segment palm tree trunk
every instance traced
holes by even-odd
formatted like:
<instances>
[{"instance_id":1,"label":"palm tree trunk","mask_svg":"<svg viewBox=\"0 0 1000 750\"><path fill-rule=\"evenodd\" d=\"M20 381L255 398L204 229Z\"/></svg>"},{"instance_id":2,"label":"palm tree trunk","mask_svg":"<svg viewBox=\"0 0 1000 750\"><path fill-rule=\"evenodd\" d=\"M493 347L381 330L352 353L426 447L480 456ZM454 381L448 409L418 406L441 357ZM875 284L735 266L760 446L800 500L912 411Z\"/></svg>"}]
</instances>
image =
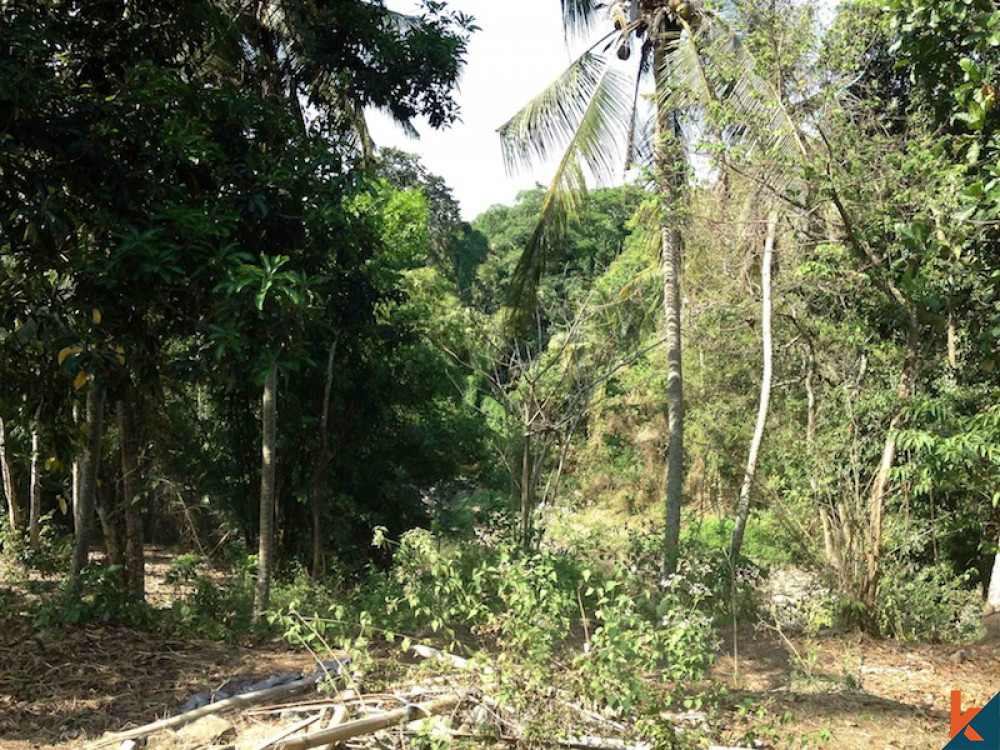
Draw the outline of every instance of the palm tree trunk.
<instances>
[{"instance_id":1,"label":"palm tree trunk","mask_svg":"<svg viewBox=\"0 0 1000 750\"><path fill-rule=\"evenodd\" d=\"M81 457L78 451L74 456L72 464L71 479L72 484L71 489L71 495L72 507L75 521L77 517L77 510L80 500L80 479ZM80 412L80 405L75 398L72 407L72 414L73 426L75 430L79 429L81 417Z\"/></svg>"},{"instance_id":2,"label":"palm tree trunk","mask_svg":"<svg viewBox=\"0 0 1000 750\"><path fill-rule=\"evenodd\" d=\"M751 507L751 495L768 414L772 376L772 265L778 217L777 212L772 211L768 219L767 234L761 268L762 308L763 369L758 414L738 503L735 524L730 551L731 558L734 562L739 556Z\"/></svg>"},{"instance_id":3,"label":"palm tree trunk","mask_svg":"<svg viewBox=\"0 0 1000 750\"><path fill-rule=\"evenodd\" d=\"M658 106L655 158L656 173L662 206L661 240L662 246L661 264L666 330L666 348L668 375L668 447L665 502L664 576L676 573L679 547L684 466L683 462L684 418L681 324L682 302L680 290L682 240L678 205L684 177L684 156L678 140L673 114L662 105L666 93L665 64L669 53L666 38L660 38L655 42L654 65Z\"/></svg>"},{"instance_id":4,"label":"palm tree trunk","mask_svg":"<svg viewBox=\"0 0 1000 750\"><path fill-rule=\"evenodd\" d=\"M139 472L136 448L135 421L131 400L127 395L118 402L118 413L120 436L120 449L125 527L124 562L126 588L132 598L138 601L143 601L145 588L144 538L142 519L142 510L139 503Z\"/></svg>"},{"instance_id":5,"label":"palm tree trunk","mask_svg":"<svg viewBox=\"0 0 1000 750\"><path fill-rule=\"evenodd\" d=\"M70 574L70 588L71 596L78 598L80 593L80 573L89 560L90 542L90 533L96 505L97 477L100 465L100 454L103 426L104 396L97 382L91 382L88 388L86 400L86 447L80 463L79 474L79 494L74 509L75 535Z\"/></svg>"},{"instance_id":6,"label":"palm tree trunk","mask_svg":"<svg viewBox=\"0 0 1000 750\"><path fill-rule=\"evenodd\" d=\"M258 559L258 571L253 614L253 620L257 624L269 605L270 588L273 564L275 495L277 392L277 364L272 364L267 373L264 384L262 400L262 454L260 500L260 521Z\"/></svg>"},{"instance_id":7,"label":"palm tree trunk","mask_svg":"<svg viewBox=\"0 0 1000 750\"><path fill-rule=\"evenodd\" d=\"M40 421L41 407L39 406L32 420L29 495L29 533L30 543L33 548L38 549L41 543L40 534L41 502L40 449Z\"/></svg>"},{"instance_id":8,"label":"palm tree trunk","mask_svg":"<svg viewBox=\"0 0 1000 750\"><path fill-rule=\"evenodd\" d=\"M12 532L19 536L23 528L22 510L18 496L16 482L12 468L6 436L5 422L0 417L0 476L2 480L3 490L7 500L8 519Z\"/></svg>"}]
</instances>

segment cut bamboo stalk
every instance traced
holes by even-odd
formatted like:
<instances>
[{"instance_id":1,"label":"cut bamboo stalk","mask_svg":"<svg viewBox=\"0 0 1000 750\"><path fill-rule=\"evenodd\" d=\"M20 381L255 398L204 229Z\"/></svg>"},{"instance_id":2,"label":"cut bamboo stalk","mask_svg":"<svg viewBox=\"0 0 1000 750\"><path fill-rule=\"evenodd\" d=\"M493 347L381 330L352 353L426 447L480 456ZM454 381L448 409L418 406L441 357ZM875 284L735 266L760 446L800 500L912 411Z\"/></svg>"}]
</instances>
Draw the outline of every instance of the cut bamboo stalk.
<instances>
[{"instance_id":1,"label":"cut bamboo stalk","mask_svg":"<svg viewBox=\"0 0 1000 750\"><path fill-rule=\"evenodd\" d=\"M295 724L257 746L256 750L267 750L279 742L291 736L318 721L324 715L321 713L305 719Z\"/></svg>"},{"instance_id":2,"label":"cut bamboo stalk","mask_svg":"<svg viewBox=\"0 0 1000 750\"><path fill-rule=\"evenodd\" d=\"M332 729L345 723L349 714L346 704L343 702L337 706L332 717L327 725L326 729ZM345 701L353 697L354 690L347 690L343 697ZM336 746L333 742L322 747L321 750L335 750Z\"/></svg>"},{"instance_id":3,"label":"cut bamboo stalk","mask_svg":"<svg viewBox=\"0 0 1000 750\"><path fill-rule=\"evenodd\" d=\"M371 734L381 730L404 724L419 718L444 713L457 707L463 699L457 695L449 695L427 703L407 706L403 708L350 722L331 728L296 738L288 739L275 746L275 750L305 750L344 741L356 737Z\"/></svg>"},{"instance_id":4,"label":"cut bamboo stalk","mask_svg":"<svg viewBox=\"0 0 1000 750\"><path fill-rule=\"evenodd\" d=\"M239 695L180 714L112 735L104 739L97 740L91 747L95 748L145 736L165 730L178 728L205 716L245 707L267 701L313 687L328 671L323 672L298 680L274 687Z\"/></svg>"},{"instance_id":5,"label":"cut bamboo stalk","mask_svg":"<svg viewBox=\"0 0 1000 750\"><path fill-rule=\"evenodd\" d=\"M652 745L646 742L632 742L615 738L589 737L579 737L562 740L534 738L530 741L536 745L551 747L568 748L572 750L651 750ZM495 741L513 745L520 745L526 742L523 737L503 736L491 738ZM449 736L458 739L481 739L480 735L470 732L449 731ZM716 749L710 748L710 750L746 750L737 748L729 749Z\"/></svg>"},{"instance_id":6,"label":"cut bamboo stalk","mask_svg":"<svg viewBox=\"0 0 1000 750\"><path fill-rule=\"evenodd\" d=\"M411 646L412 651L423 658L444 660L450 662L455 666L462 669L475 669L485 674L493 674L492 667L475 665L469 660L463 657L450 653L441 651L435 648L419 644Z\"/></svg>"}]
</instances>

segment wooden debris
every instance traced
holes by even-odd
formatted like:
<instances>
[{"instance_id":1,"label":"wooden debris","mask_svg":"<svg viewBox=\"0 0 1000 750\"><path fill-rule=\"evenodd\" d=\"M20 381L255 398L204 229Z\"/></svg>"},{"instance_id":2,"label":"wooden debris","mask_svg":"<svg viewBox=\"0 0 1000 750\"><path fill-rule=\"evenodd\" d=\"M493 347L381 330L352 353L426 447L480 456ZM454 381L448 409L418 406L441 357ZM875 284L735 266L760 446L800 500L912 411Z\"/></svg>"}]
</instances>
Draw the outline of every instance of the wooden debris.
<instances>
[{"instance_id":1,"label":"wooden debris","mask_svg":"<svg viewBox=\"0 0 1000 750\"><path fill-rule=\"evenodd\" d=\"M233 724L217 716L211 715L202 718L183 727L176 732L176 738L185 743L194 743L202 745L212 744L234 731Z\"/></svg>"},{"instance_id":2,"label":"wooden debris","mask_svg":"<svg viewBox=\"0 0 1000 750\"><path fill-rule=\"evenodd\" d=\"M239 695L181 714L154 722L98 740L92 747L97 747L120 742L124 740L141 738L157 732L181 727L204 717L269 701L314 687L326 671L298 680L262 690Z\"/></svg>"},{"instance_id":3,"label":"wooden debris","mask_svg":"<svg viewBox=\"0 0 1000 750\"><path fill-rule=\"evenodd\" d=\"M349 713L346 705L346 701L355 698L356 694L354 690L347 690L341 696L342 702L336 707L332 716L325 729L332 729L341 725L347 720ZM330 743L322 747L321 750L335 750L335 743Z\"/></svg>"},{"instance_id":4,"label":"wooden debris","mask_svg":"<svg viewBox=\"0 0 1000 750\"><path fill-rule=\"evenodd\" d=\"M590 737L579 737L563 740L549 740L534 738L531 742L536 745L551 747L569 748L571 750L652 750L652 745L646 742L633 742L612 738ZM521 737L509 736L491 737L495 741L513 745L521 745L526 741ZM481 738L481 735L465 732L450 731L449 736L458 739L472 739Z\"/></svg>"},{"instance_id":5,"label":"wooden debris","mask_svg":"<svg viewBox=\"0 0 1000 750\"><path fill-rule=\"evenodd\" d=\"M340 742L356 737L371 734L381 730L404 724L419 718L444 713L454 709L462 702L462 697L456 694L451 694L420 705L411 705L393 711L385 712L296 738L285 740L275 746L275 750L306 750Z\"/></svg>"},{"instance_id":6,"label":"wooden debris","mask_svg":"<svg viewBox=\"0 0 1000 750\"><path fill-rule=\"evenodd\" d=\"M256 750L266 750L276 745L281 741L295 734L305 728L317 722L322 717L321 713L301 721L287 728L275 736L269 739L257 746Z\"/></svg>"}]
</instances>

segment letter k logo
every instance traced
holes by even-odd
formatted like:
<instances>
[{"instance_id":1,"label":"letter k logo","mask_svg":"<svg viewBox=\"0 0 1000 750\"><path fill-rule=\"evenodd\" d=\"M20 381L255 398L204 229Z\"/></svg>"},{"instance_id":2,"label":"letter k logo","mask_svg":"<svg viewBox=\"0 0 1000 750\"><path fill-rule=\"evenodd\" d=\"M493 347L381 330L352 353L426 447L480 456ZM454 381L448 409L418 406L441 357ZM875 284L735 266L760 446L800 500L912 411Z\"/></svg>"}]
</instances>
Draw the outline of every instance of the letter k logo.
<instances>
[{"instance_id":1,"label":"letter k logo","mask_svg":"<svg viewBox=\"0 0 1000 750\"><path fill-rule=\"evenodd\" d=\"M951 737L953 738L964 729L965 736L971 741L982 742L983 738L971 727L967 725L979 712L982 707L971 707L963 713L961 709L961 691L954 689L951 693L951 711L950 715Z\"/></svg>"}]
</instances>

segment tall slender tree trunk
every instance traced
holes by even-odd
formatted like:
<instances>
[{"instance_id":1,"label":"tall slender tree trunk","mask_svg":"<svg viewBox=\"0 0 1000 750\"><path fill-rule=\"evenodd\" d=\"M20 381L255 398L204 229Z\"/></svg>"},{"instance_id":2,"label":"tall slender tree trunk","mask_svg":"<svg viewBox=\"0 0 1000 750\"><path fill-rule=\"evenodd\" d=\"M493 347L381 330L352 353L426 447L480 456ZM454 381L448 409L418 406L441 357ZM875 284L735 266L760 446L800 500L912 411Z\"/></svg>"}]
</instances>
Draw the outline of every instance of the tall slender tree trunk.
<instances>
[{"instance_id":1,"label":"tall slender tree trunk","mask_svg":"<svg viewBox=\"0 0 1000 750\"><path fill-rule=\"evenodd\" d=\"M31 436L31 451L29 477L29 533L30 543L33 548L37 549L41 546L40 530L41 508L40 442L40 425L41 405L36 411L32 421Z\"/></svg>"},{"instance_id":2,"label":"tall slender tree trunk","mask_svg":"<svg viewBox=\"0 0 1000 750\"><path fill-rule=\"evenodd\" d=\"M842 537L836 523L834 506L823 501L819 496L819 483L816 477L816 443L818 412L816 392L816 383L817 367L815 351L812 339L806 336L807 352L805 385L807 397L807 422L806 443L810 461L810 489L817 508L823 535L823 550L826 561L832 567L840 581L844 581L844 569L841 551Z\"/></svg>"},{"instance_id":3,"label":"tall slender tree trunk","mask_svg":"<svg viewBox=\"0 0 1000 750\"><path fill-rule=\"evenodd\" d=\"M532 439L530 429L526 424L523 435L520 493L521 515L520 525L521 531L521 544L527 549L531 543L531 519L533 499L532 494L532 455L531 451ZM525 422L528 418L525 413Z\"/></svg>"},{"instance_id":4,"label":"tall slender tree trunk","mask_svg":"<svg viewBox=\"0 0 1000 750\"><path fill-rule=\"evenodd\" d=\"M987 592L987 598L982 617L982 624L986 631L986 639L993 639L1000 636L1000 551L995 557Z\"/></svg>"},{"instance_id":5,"label":"tall slender tree trunk","mask_svg":"<svg viewBox=\"0 0 1000 750\"><path fill-rule=\"evenodd\" d=\"M907 353L900 379L897 395L899 403L888 427L881 459L869 497L869 522L867 551L865 563L866 573L862 591L862 599L869 614L874 612L882 570L881 562L885 504L889 486L891 473L894 467L898 449L898 432L902 419L902 410L915 391L919 349L919 322L916 310L912 305L901 304L908 313L908 336ZM875 627L868 620L865 625L870 628Z\"/></svg>"},{"instance_id":6,"label":"tall slender tree trunk","mask_svg":"<svg viewBox=\"0 0 1000 750\"><path fill-rule=\"evenodd\" d=\"M273 566L275 498L277 395L277 365L272 363L266 375L262 398L262 447L258 565L258 573L255 596L253 617L254 623L258 622L269 605L270 589Z\"/></svg>"},{"instance_id":7,"label":"tall slender tree trunk","mask_svg":"<svg viewBox=\"0 0 1000 750\"><path fill-rule=\"evenodd\" d=\"M86 446L79 466L79 495L74 506L75 535L70 572L70 589L72 597L78 597L81 592L80 585L80 573L89 560L90 542L90 535L96 503L97 480L100 464L100 452L103 428L104 396L99 385L92 381L88 387L86 399Z\"/></svg>"},{"instance_id":8,"label":"tall slender tree trunk","mask_svg":"<svg viewBox=\"0 0 1000 750\"><path fill-rule=\"evenodd\" d=\"M144 600L145 589L144 535L139 490L139 466L137 458L135 420L131 398L127 393L117 404L120 439L120 450L124 515L124 565L126 589L134 600L140 601Z\"/></svg>"},{"instance_id":9,"label":"tall slender tree trunk","mask_svg":"<svg viewBox=\"0 0 1000 750\"><path fill-rule=\"evenodd\" d=\"M669 54L667 37L662 34L654 46L654 66L658 106L656 144L654 157L662 212L661 239L661 270L664 293L665 332L668 379L668 447L665 496L664 576L669 576L676 572L679 550L684 464L684 414L681 323L682 303L680 288L682 265L682 237L679 226L681 220L679 204L684 177L684 155L678 140L673 113L662 105L666 95L665 68Z\"/></svg>"},{"instance_id":10,"label":"tall slender tree trunk","mask_svg":"<svg viewBox=\"0 0 1000 750\"><path fill-rule=\"evenodd\" d=\"M73 459L71 481L72 479L71 494L72 507L75 521L77 517L77 510L80 500L81 452L77 451ZM80 405L75 398L72 408L72 417L74 429L78 430L81 422Z\"/></svg>"},{"instance_id":11,"label":"tall slender tree trunk","mask_svg":"<svg viewBox=\"0 0 1000 750\"><path fill-rule=\"evenodd\" d=\"M730 550L731 559L735 561L739 557L751 506L751 495L756 475L758 460L767 420L772 380L772 354L773 350L772 335L772 275L773 257L778 219L777 212L772 211L768 218L766 238L761 267L762 309L761 321L763 346L763 365L758 414L736 512L736 520Z\"/></svg>"},{"instance_id":12,"label":"tall slender tree trunk","mask_svg":"<svg viewBox=\"0 0 1000 750\"><path fill-rule=\"evenodd\" d=\"M2 481L3 490L7 501L8 519L12 532L18 536L23 530L23 520L22 509L18 495L16 481L11 463L4 420L0 417L0 477Z\"/></svg>"},{"instance_id":13,"label":"tall slender tree trunk","mask_svg":"<svg viewBox=\"0 0 1000 750\"><path fill-rule=\"evenodd\" d=\"M947 344L948 362L951 369L955 371L958 367L958 356L957 333L956 319L954 311L949 301L947 316Z\"/></svg>"},{"instance_id":14,"label":"tall slender tree trunk","mask_svg":"<svg viewBox=\"0 0 1000 750\"><path fill-rule=\"evenodd\" d=\"M325 566L322 524L326 492L326 480L328 473L329 457L329 415L337 344L336 339L331 345L329 350L320 423L320 444L310 482L310 492L312 505L313 527L312 552L312 568L311 572L313 579L318 579L322 576Z\"/></svg>"},{"instance_id":15,"label":"tall slender tree trunk","mask_svg":"<svg viewBox=\"0 0 1000 750\"><path fill-rule=\"evenodd\" d=\"M108 563L119 568L119 580L124 584L125 577L123 564L124 558L122 548L122 541L123 537L121 519L114 494L112 493L110 483L97 482L95 509L101 528Z\"/></svg>"}]
</instances>

